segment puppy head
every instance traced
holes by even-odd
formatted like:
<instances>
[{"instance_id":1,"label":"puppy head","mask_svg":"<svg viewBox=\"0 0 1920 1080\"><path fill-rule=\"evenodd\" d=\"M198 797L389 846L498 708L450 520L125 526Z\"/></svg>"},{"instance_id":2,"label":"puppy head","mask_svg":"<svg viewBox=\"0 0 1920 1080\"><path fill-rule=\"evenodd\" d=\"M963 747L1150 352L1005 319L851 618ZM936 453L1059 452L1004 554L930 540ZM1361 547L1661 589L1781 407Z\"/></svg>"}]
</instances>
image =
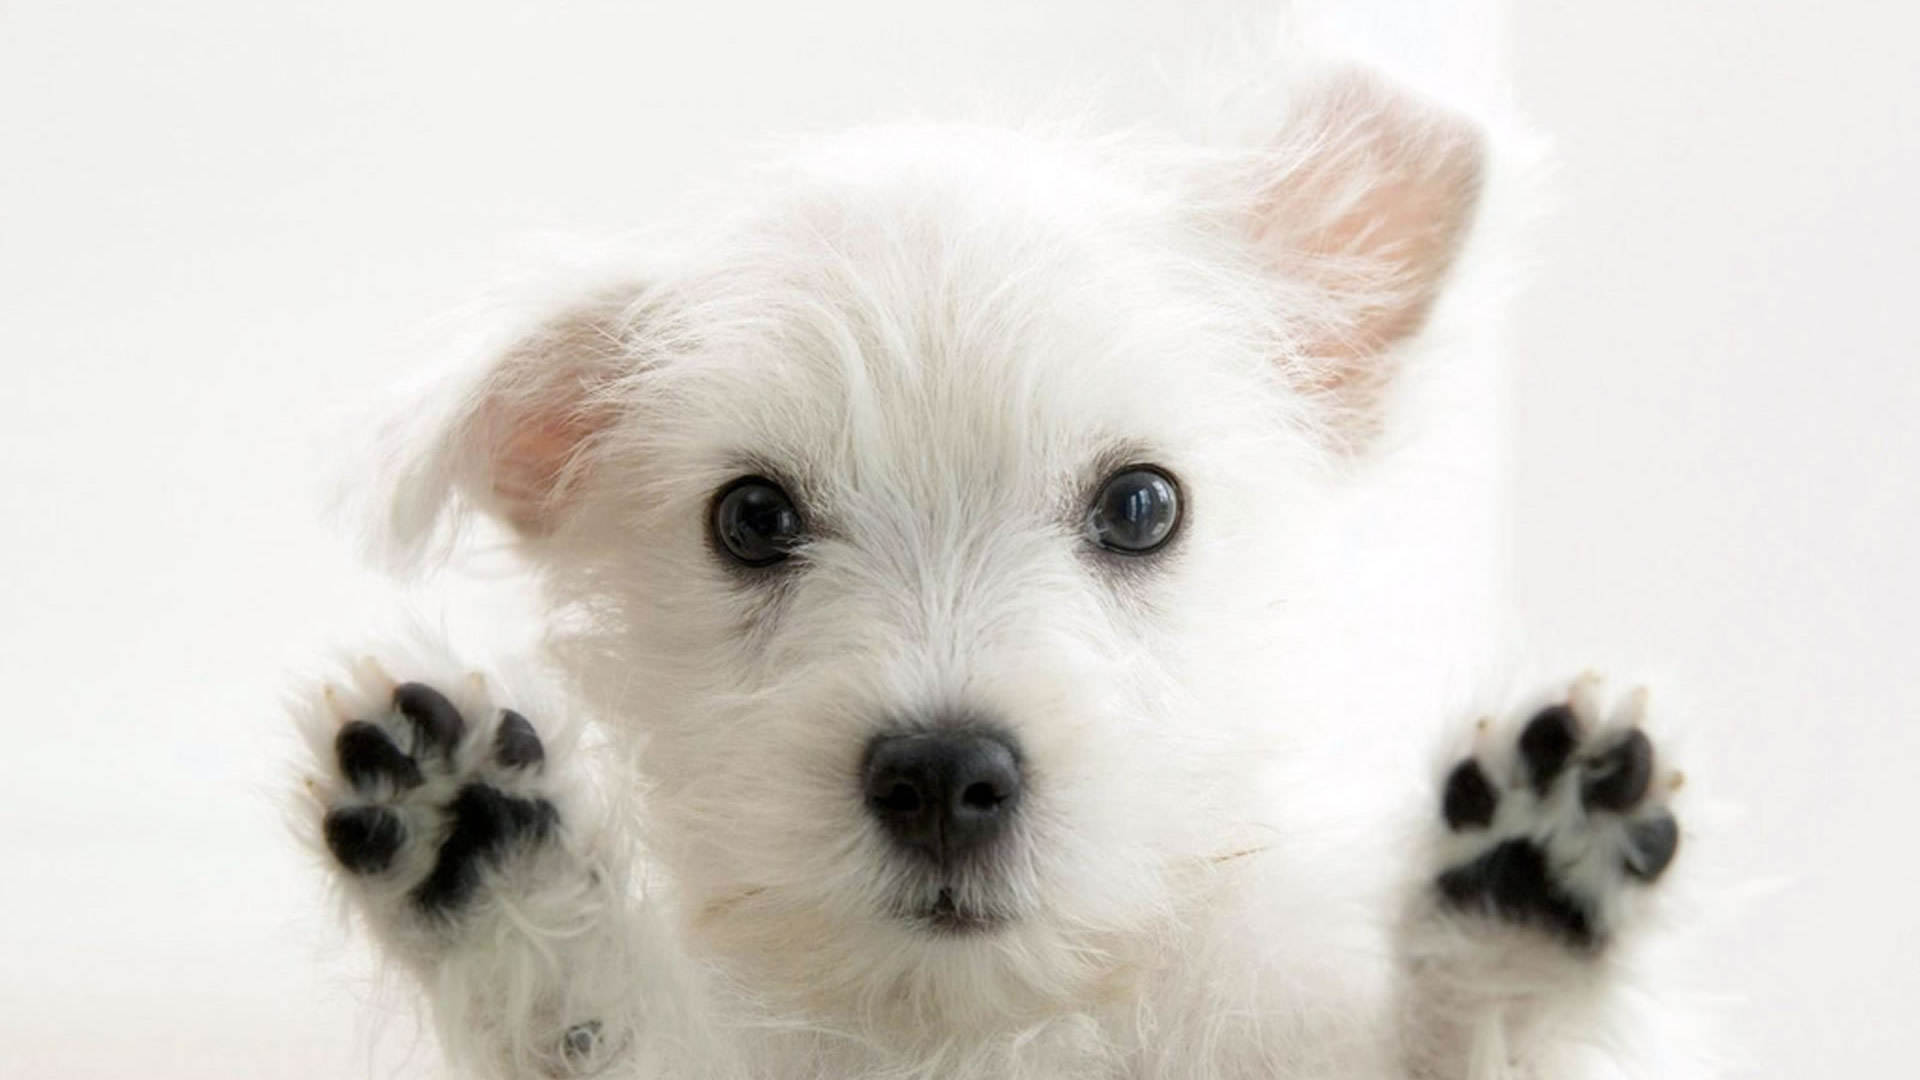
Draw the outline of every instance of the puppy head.
<instances>
[{"instance_id":1,"label":"puppy head","mask_svg":"<svg viewBox=\"0 0 1920 1080\"><path fill-rule=\"evenodd\" d=\"M1249 844L1256 749L1288 696L1322 675L1287 668L1288 598L1314 589L1313 537L1334 480L1375 429L1381 397L1435 299L1473 211L1480 151L1463 128L1368 82L1347 78L1303 96L1279 131L1258 146L1229 152L962 129L876 131L841 140L768 174L763 192L726 219L697 227L641 274L579 300L517 342L475 381L404 486L395 522L419 533L451 507L475 508L507 524L549 587L583 684L612 728L638 745L650 842L672 872L689 932L753 986L827 1010L937 1010L952 1019L1039 1007L1122 979L1209 888L1209 866Z\"/></svg>"}]
</instances>

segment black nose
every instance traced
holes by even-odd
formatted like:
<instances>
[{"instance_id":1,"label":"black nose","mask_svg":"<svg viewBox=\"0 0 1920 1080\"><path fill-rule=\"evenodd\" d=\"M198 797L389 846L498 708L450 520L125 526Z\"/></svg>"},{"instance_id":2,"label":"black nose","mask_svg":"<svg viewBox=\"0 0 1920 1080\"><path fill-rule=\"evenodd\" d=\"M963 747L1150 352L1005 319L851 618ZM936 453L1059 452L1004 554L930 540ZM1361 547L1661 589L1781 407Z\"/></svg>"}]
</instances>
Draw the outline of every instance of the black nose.
<instances>
[{"instance_id":1,"label":"black nose","mask_svg":"<svg viewBox=\"0 0 1920 1080\"><path fill-rule=\"evenodd\" d=\"M1018 753L1009 738L980 728L877 736L868 746L864 776L866 805L892 838L905 847L945 864L977 852L1005 833L1020 799L1022 784Z\"/></svg>"}]
</instances>

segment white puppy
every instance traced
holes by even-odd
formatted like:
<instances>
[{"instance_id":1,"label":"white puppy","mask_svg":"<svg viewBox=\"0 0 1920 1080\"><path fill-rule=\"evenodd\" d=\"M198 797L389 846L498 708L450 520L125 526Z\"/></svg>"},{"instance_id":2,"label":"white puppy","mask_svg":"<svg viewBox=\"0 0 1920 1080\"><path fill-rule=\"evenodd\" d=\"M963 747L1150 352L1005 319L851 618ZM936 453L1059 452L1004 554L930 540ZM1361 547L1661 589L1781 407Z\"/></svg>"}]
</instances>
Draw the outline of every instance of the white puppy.
<instances>
[{"instance_id":1,"label":"white puppy","mask_svg":"<svg viewBox=\"0 0 1920 1080\"><path fill-rule=\"evenodd\" d=\"M1257 96L1266 118L1229 143L947 127L861 132L774 168L734 212L698 224L530 326L447 406L403 481L394 523L417 541L477 510L509 528L550 603L554 691L416 647L357 664L299 706L313 749L311 837L372 935L425 985L448 1056L475 1075L712 1078L1367 1078L1640 1075L1659 1056L1622 1021L1628 953L1679 846L1670 773L1640 729L1643 693L1608 704L1596 680L1561 678L1548 695L1481 708L1449 685L1481 619L1458 608L1479 573L1391 508L1448 506L1460 461L1409 471L1399 460L1478 397L1502 286L1501 147L1472 121L1371 73L1322 66ZM1442 724L1458 734L1445 760L1422 753Z\"/></svg>"}]
</instances>

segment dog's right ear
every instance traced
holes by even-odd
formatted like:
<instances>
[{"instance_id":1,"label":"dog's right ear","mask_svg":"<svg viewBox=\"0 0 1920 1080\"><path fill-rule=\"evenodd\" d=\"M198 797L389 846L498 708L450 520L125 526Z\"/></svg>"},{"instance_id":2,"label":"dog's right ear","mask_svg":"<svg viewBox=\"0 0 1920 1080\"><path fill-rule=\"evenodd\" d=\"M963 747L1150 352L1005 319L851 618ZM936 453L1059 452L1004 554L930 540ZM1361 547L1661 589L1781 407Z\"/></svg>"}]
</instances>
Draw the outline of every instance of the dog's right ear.
<instances>
[{"instance_id":1,"label":"dog's right ear","mask_svg":"<svg viewBox=\"0 0 1920 1080\"><path fill-rule=\"evenodd\" d=\"M441 411L424 447L409 435L399 439L399 463L387 531L397 554L415 557L470 510L496 519L522 541L536 542L563 532L590 487L608 438L624 411L620 390L641 367L642 288L632 286L607 289L558 309L497 347L481 370L439 390Z\"/></svg>"}]
</instances>

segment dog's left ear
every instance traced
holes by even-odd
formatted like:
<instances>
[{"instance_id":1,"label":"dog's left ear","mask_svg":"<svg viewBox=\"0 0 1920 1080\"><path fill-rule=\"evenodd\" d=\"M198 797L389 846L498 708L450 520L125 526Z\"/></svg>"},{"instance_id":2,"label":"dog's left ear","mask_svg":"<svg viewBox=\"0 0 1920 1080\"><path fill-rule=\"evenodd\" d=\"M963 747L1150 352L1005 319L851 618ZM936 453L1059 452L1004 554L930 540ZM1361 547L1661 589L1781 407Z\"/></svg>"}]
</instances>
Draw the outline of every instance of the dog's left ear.
<instances>
[{"instance_id":1,"label":"dog's left ear","mask_svg":"<svg viewBox=\"0 0 1920 1080\"><path fill-rule=\"evenodd\" d=\"M1302 311L1294 317L1297 355L1289 371L1342 415L1334 426L1353 442L1362 442L1393 376L1400 347L1421 331L1464 245L1480 198L1485 162L1482 136L1470 122L1367 75L1351 73L1324 80L1301 97L1277 143L1261 154L1252 187L1250 232L1259 261L1281 280Z\"/></svg>"},{"instance_id":2,"label":"dog's left ear","mask_svg":"<svg viewBox=\"0 0 1920 1080\"><path fill-rule=\"evenodd\" d=\"M590 490L609 435L623 412L621 390L641 366L641 288L608 288L555 310L497 348L479 372L437 392L441 413L425 446L406 438L389 517L389 538L400 553L416 553L437 535L441 523L474 509L498 521L524 542L537 543L563 533Z\"/></svg>"}]
</instances>

